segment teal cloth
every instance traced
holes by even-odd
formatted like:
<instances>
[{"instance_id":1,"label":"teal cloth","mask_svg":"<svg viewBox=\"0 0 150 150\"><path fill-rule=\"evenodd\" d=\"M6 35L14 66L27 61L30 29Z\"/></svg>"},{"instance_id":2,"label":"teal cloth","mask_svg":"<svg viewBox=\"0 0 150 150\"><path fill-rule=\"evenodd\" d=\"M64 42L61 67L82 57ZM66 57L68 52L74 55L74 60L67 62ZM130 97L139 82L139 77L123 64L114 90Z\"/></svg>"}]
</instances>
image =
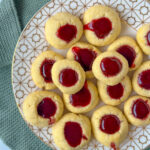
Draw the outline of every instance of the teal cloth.
<instances>
[{"instance_id":1,"label":"teal cloth","mask_svg":"<svg viewBox=\"0 0 150 150\"><path fill-rule=\"evenodd\" d=\"M3 0L0 4L0 137L8 147L13 150L48 150L52 149L50 148L38 139L31 131L27 126L20 114L16 105L13 93L12 94L11 77L11 64L12 58L16 43L21 32L21 31L29 20L34 14L37 10L41 8L45 3L49 1L50 0Z\"/></svg>"}]
</instances>

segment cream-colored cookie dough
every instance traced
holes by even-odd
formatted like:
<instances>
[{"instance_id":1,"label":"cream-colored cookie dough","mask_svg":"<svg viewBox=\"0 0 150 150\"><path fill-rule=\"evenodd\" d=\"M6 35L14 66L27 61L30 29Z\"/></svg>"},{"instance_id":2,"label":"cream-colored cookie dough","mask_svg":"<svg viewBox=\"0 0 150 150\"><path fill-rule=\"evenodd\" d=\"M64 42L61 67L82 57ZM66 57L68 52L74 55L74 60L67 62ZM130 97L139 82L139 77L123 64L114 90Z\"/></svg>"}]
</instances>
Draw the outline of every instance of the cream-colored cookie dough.
<instances>
[{"instance_id":1,"label":"cream-colored cookie dough","mask_svg":"<svg viewBox=\"0 0 150 150\"><path fill-rule=\"evenodd\" d=\"M64 60L57 61L53 66L52 69L52 78L55 85L64 93L69 94L73 94L77 92L83 87L85 80L85 73L83 69L79 63L73 60L64 59ZM66 86L61 83L60 80L63 81L62 79L62 75L67 81L67 82L71 82L72 84L73 80L73 76L76 80L77 81L73 83L73 85ZM68 71L68 69L74 71L75 74L69 73L66 74L62 73L62 72L67 69Z\"/></svg>"},{"instance_id":2,"label":"cream-colored cookie dough","mask_svg":"<svg viewBox=\"0 0 150 150\"><path fill-rule=\"evenodd\" d=\"M127 137L128 133L128 123L122 112L118 109L114 107L106 105L101 107L94 112L91 119L93 132L95 138L102 144L108 147L112 147L112 145L117 148L122 141ZM104 116L105 117L109 117L109 115L113 115L113 117L115 117L118 122L119 125L120 123L120 127L119 130L115 132L110 134L105 132L101 130L101 122ZM110 122L111 125L115 124L117 123L111 122ZM105 129L108 129L108 127L107 125ZM109 125L109 119L107 122ZM103 123L105 123L104 121ZM111 128L111 126L109 127ZM110 120L111 121L111 118Z\"/></svg>"},{"instance_id":3,"label":"cream-colored cookie dough","mask_svg":"<svg viewBox=\"0 0 150 150\"><path fill-rule=\"evenodd\" d=\"M64 101L66 108L70 111L74 113L83 113L87 112L91 110L98 104L99 98L97 89L95 85L90 81L85 81L85 85L84 86L80 91L76 93L71 95L72 94L64 94Z\"/></svg>"},{"instance_id":4,"label":"cream-colored cookie dough","mask_svg":"<svg viewBox=\"0 0 150 150\"><path fill-rule=\"evenodd\" d=\"M78 41L81 37L83 32L83 27L82 23L78 17L72 15L72 14L65 12L60 12L62 13L58 13L51 17L50 17L46 23L45 28L45 35L48 42L54 47L60 49L64 49L68 48L73 44ZM61 39L58 35L58 30L62 27L66 26L67 25L71 25L72 27L76 29L76 35L75 32L69 31L72 29L66 29L66 28L62 31L61 31L65 36L69 36L70 38L69 38L70 40L65 41L67 40ZM70 35L71 35L73 36L70 37Z\"/></svg>"},{"instance_id":5,"label":"cream-colored cookie dough","mask_svg":"<svg viewBox=\"0 0 150 150\"><path fill-rule=\"evenodd\" d=\"M127 75L121 82L116 85L112 86L107 85L100 81L97 82L98 87L98 91L101 98L104 103L106 104L115 106L118 105L127 99L130 94L132 90L132 87L130 79ZM121 93L118 93L119 92Z\"/></svg>"},{"instance_id":6,"label":"cream-colored cookie dough","mask_svg":"<svg viewBox=\"0 0 150 150\"><path fill-rule=\"evenodd\" d=\"M25 99L23 105L23 114L25 118L25 120L31 124L32 125L39 127L45 127L53 124L59 120L63 113L64 108L63 103L61 97L57 94L53 92L45 91L35 91L37 92L30 93ZM41 102L43 102L44 97L45 98L49 98L55 103L56 107L56 111L54 115L49 118L44 118L43 116L39 115L38 111L38 107ZM48 109L52 109L54 108L50 108Z\"/></svg>"},{"instance_id":7,"label":"cream-colored cookie dough","mask_svg":"<svg viewBox=\"0 0 150 150\"><path fill-rule=\"evenodd\" d=\"M97 46L104 46L109 44L115 40L120 33L121 29L121 24L119 16L117 12L116 12L112 9L106 6L98 5L96 5L90 8L86 11L85 12L83 18L84 27L84 31L86 38L88 41L90 43ZM111 23L111 27L112 27L111 31L103 38L99 38L93 31L85 29L86 28L85 26L94 20L94 21L101 18L105 18L108 19ZM108 29L101 29L102 26L104 28L106 26L104 21L102 24L101 22L101 27L98 28L103 31ZM94 25L97 26L99 25ZM106 31L105 33L107 33Z\"/></svg>"},{"instance_id":8,"label":"cream-colored cookie dough","mask_svg":"<svg viewBox=\"0 0 150 150\"><path fill-rule=\"evenodd\" d=\"M147 98L142 96L133 96L131 97L125 102L124 107L124 112L128 120L132 125L137 126L142 126L150 124L150 99ZM139 105L142 104L143 101L145 104L145 111L140 109L142 111L138 112L137 112L135 108L136 108L136 104L138 103ZM142 114L145 117L143 118L142 119ZM148 114L146 113L147 111L148 113ZM134 115L135 113L136 115L136 116Z\"/></svg>"},{"instance_id":9,"label":"cream-colored cookie dough","mask_svg":"<svg viewBox=\"0 0 150 150\"><path fill-rule=\"evenodd\" d=\"M133 86L133 88L137 94L141 95L142 96L150 97L150 61L147 61L143 63L135 72L133 76L132 82ZM144 75L141 74L144 72L149 72ZM144 84L142 84L141 80L144 80ZM145 88L146 85L147 88ZM145 83L145 86L144 85Z\"/></svg>"},{"instance_id":10,"label":"cream-colored cookie dough","mask_svg":"<svg viewBox=\"0 0 150 150\"><path fill-rule=\"evenodd\" d=\"M47 82L42 75L40 70L42 63L46 60L50 61L55 62L59 60L63 59L63 56L60 55L50 50L46 50L48 51L43 52L36 58L32 64L31 71L31 75L33 80L37 87L38 86L40 88L50 89L54 89L56 87L53 82L52 80ZM51 70L50 71L51 73Z\"/></svg>"},{"instance_id":11,"label":"cream-colored cookie dough","mask_svg":"<svg viewBox=\"0 0 150 150\"><path fill-rule=\"evenodd\" d=\"M75 60L80 63L83 68L84 69L86 73L86 77L89 78L93 78L94 76L91 70L92 70L92 64L94 60L97 56L101 53L100 50L99 50L94 46L87 43L82 42L78 42L72 46L68 51L67 54L67 58L70 59ZM94 59L93 58L91 62L89 65L89 61L85 59L86 57L87 56L83 57L85 55L88 55L88 57L87 59L92 57L92 56L95 57ZM92 51L92 52L91 56L90 54L89 55L86 53L85 52L85 51ZM75 51L77 51L78 48L81 51L84 51L81 53L80 51L80 54L79 54Z\"/></svg>"},{"instance_id":12,"label":"cream-colored cookie dough","mask_svg":"<svg viewBox=\"0 0 150 150\"><path fill-rule=\"evenodd\" d=\"M56 124L56 125L52 127L52 133L54 140L55 144L62 150L79 150L85 145L88 143L91 137L91 126L90 121L86 116L73 114L74 113L69 113L65 115L64 115L62 119L57 123ZM77 144L75 140L77 140L76 136L78 135L80 138L80 134L79 132L75 133L76 131L77 130L73 130L68 133L68 131L66 131L66 127L68 123L78 124L76 125L80 126L82 134L81 140L80 140ZM71 141L71 143L68 139L69 136ZM73 145L72 143L73 141ZM69 134L71 135L68 135Z\"/></svg>"},{"instance_id":13,"label":"cream-colored cookie dough","mask_svg":"<svg viewBox=\"0 0 150 150\"><path fill-rule=\"evenodd\" d=\"M126 36L122 36L124 37L121 37L116 40L110 45L109 46L107 50L110 51L116 51L118 52L126 58L128 62L129 66L129 70L131 71L137 69L140 65L143 59L143 55L141 50L134 39L130 37ZM127 49L130 53L127 52L125 51ZM133 56L135 57L134 60L132 60ZM124 49L125 47L125 50L122 50ZM129 54L130 54L132 55L130 56Z\"/></svg>"},{"instance_id":14,"label":"cream-colored cookie dough","mask_svg":"<svg viewBox=\"0 0 150 150\"><path fill-rule=\"evenodd\" d=\"M146 55L150 55L150 23L146 24L145 24L140 27L137 32L136 38L138 43L143 51Z\"/></svg>"},{"instance_id":15,"label":"cream-colored cookie dough","mask_svg":"<svg viewBox=\"0 0 150 150\"><path fill-rule=\"evenodd\" d=\"M119 83L127 74L129 69L127 60L120 54L116 52L105 52L101 54L94 60L92 68L93 73L96 78L102 82L103 82L108 85L115 85ZM111 59L111 65L110 63L105 65L107 67L103 67L105 66L101 64L106 64L101 62L106 59ZM113 70L114 66L118 66L116 67L120 68L120 71L117 72L116 69L114 73ZM107 77L104 73L104 71L108 72L107 75ZM110 74L112 71L113 73L113 75L110 75ZM114 74L115 72L117 73L115 74ZM103 68L103 72L102 70Z\"/></svg>"}]
</instances>

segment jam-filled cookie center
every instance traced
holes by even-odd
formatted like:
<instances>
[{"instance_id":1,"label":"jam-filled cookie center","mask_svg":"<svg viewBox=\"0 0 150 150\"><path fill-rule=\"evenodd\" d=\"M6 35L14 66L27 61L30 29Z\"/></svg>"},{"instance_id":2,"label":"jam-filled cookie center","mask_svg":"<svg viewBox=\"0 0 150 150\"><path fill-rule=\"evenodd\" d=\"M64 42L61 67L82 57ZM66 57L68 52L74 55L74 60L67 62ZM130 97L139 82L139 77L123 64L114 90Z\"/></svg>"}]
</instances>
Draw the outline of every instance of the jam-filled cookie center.
<instances>
[{"instance_id":1,"label":"jam-filled cookie center","mask_svg":"<svg viewBox=\"0 0 150 150\"><path fill-rule=\"evenodd\" d=\"M101 61L100 66L101 70L105 76L109 77L117 75L121 70L122 68L122 64L118 58L114 57L106 57L107 58L103 58Z\"/></svg>"},{"instance_id":2,"label":"jam-filled cookie center","mask_svg":"<svg viewBox=\"0 0 150 150\"><path fill-rule=\"evenodd\" d=\"M138 75L138 82L139 86L147 90L150 90L150 69L148 70L146 70L142 72Z\"/></svg>"},{"instance_id":3,"label":"jam-filled cookie center","mask_svg":"<svg viewBox=\"0 0 150 150\"><path fill-rule=\"evenodd\" d=\"M79 62L85 71L89 71L93 68L92 67L93 62L97 55L96 52L95 52L92 50L90 50L87 48L73 47L72 50L74 54L74 59Z\"/></svg>"},{"instance_id":4,"label":"jam-filled cookie center","mask_svg":"<svg viewBox=\"0 0 150 150\"><path fill-rule=\"evenodd\" d=\"M131 67L135 67L134 61L136 57L136 54L134 49L128 45L124 45L120 47L117 49L117 53L118 52L126 58L128 62L129 66L129 67L133 68Z\"/></svg>"},{"instance_id":5,"label":"jam-filled cookie center","mask_svg":"<svg viewBox=\"0 0 150 150\"><path fill-rule=\"evenodd\" d=\"M72 122L70 121L65 123L64 132L65 139L66 139L68 143L71 147L75 147L79 145L80 145L80 144L82 140L82 139L87 140L87 137L83 135L82 130L82 129L79 123L75 122Z\"/></svg>"},{"instance_id":6,"label":"jam-filled cookie center","mask_svg":"<svg viewBox=\"0 0 150 150\"><path fill-rule=\"evenodd\" d=\"M72 86L76 84L78 80L78 75L76 71L70 68L66 69L64 69L60 72L59 77L59 82L64 86L68 87Z\"/></svg>"},{"instance_id":7,"label":"jam-filled cookie center","mask_svg":"<svg viewBox=\"0 0 150 150\"><path fill-rule=\"evenodd\" d=\"M61 26L57 31L57 37L58 37L64 41L68 43L69 42L75 38L76 38L77 30L76 26L68 24Z\"/></svg>"},{"instance_id":8,"label":"jam-filled cookie center","mask_svg":"<svg viewBox=\"0 0 150 150\"><path fill-rule=\"evenodd\" d=\"M103 39L107 36L109 35L109 34L112 30L112 23L109 18L104 17L97 19L93 20L89 23L85 25L84 26L84 30L89 30L94 32L98 38Z\"/></svg>"},{"instance_id":9,"label":"jam-filled cookie center","mask_svg":"<svg viewBox=\"0 0 150 150\"><path fill-rule=\"evenodd\" d=\"M87 82L85 82L85 84L83 88L78 92L76 94L72 94L70 97L70 103L75 107L84 107L90 104L91 100L91 94L88 88Z\"/></svg>"},{"instance_id":10,"label":"jam-filled cookie center","mask_svg":"<svg viewBox=\"0 0 150 150\"><path fill-rule=\"evenodd\" d=\"M54 102L51 98L47 97L43 99L38 105L37 110L38 114L44 118L49 118L55 115L57 108L56 104Z\"/></svg>"},{"instance_id":11,"label":"jam-filled cookie center","mask_svg":"<svg viewBox=\"0 0 150 150\"><path fill-rule=\"evenodd\" d=\"M119 99L123 96L124 88L120 82L119 84L112 86L107 86L107 92L110 97L114 99Z\"/></svg>"},{"instance_id":12,"label":"jam-filled cookie center","mask_svg":"<svg viewBox=\"0 0 150 150\"><path fill-rule=\"evenodd\" d=\"M133 116L139 119L146 119L150 112L150 108L148 104L146 103L148 102L141 99L138 99L133 103L132 108L132 112Z\"/></svg>"},{"instance_id":13,"label":"jam-filled cookie center","mask_svg":"<svg viewBox=\"0 0 150 150\"><path fill-rule=\"evenodd\" d=\"M146 36L147 43L150 47L150 31L149 31Z\"/></svg>"},{"instance_id":14,"label":"jam-filled cookie center","mask_svg":"<svg viewBox=\"0 0 150 150\"><path fill-rule=\"evenodd\" d=\"M40 72L42 76L43 77L45 82L50 83L52 82L51 71L51 69L53 65L55 62L56 61L52 60L45 59L42 63L40 67Z\"/></svg>"},{"instance_id":15,"label":"jam-filled cookie center","mask_svg":"<svg viewBox=\"0 0 150 150\"><path fill-rule=\"evenodd\" d=\"M115 115L105 115L101 118L100 123L100 127L99 127L101 131L102 131L108 134L113 134L119 131L120 127L120 122L119 118Z\"/></svg>"}]
</instances>

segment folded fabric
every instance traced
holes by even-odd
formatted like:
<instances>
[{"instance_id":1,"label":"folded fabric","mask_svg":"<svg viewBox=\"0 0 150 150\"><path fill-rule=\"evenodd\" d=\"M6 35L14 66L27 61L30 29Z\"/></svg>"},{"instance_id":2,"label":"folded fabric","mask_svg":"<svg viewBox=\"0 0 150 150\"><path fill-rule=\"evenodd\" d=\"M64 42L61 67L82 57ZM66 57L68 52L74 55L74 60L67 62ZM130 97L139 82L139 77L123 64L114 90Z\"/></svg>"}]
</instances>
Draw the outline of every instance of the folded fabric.
<instances>
[{"instance_id":1,"label":"folded fabric","mask_svg":"<svg viewBox=\"0 0 150 150\"><path fill-rule=\"evenodd\" d=\"M0 4L0 86L0 138L11 148L9 149L16 150L49 150L51 149L37 138L27 126L20 114L16 105L14 97L12 90L11 81L11 66L12 58L16 43L21 32L21 31L29 20L39 8L41 8L48 0L3 0Z\"/></svg>"}]
</instances>

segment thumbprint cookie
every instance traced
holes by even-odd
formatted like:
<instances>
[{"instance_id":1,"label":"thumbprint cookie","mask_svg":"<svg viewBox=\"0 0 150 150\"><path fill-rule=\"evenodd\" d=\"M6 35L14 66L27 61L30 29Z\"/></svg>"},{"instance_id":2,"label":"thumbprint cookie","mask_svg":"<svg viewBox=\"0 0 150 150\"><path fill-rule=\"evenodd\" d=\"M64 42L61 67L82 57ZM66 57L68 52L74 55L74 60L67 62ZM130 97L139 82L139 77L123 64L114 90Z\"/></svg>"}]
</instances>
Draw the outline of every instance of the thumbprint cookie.
<instances>
[{"instance_id":1,"label":"thumbprint cookie","mask_svg":"<svg viewBox=\"0 0 150 150\"><path fill-rule=\"evenodd\" d=\"M72 15L72 14L65 12L60 12L62 13L58 13L51 17L50 17L46 23L45 28L45 35L48 42L54 47L60 49L64 49L68 48L73 44L79 40L82 35L83 31L83 27L82 23L78 17Z\"/></svg>"},{"instance_id":2,"label":"thumbprint cookie","mask_svg":"<svg viewBox=\"0 0 150 150\"><path fill-rule=\"evenodd\" d=\"M23 105L23 113L26 120L26 121L32 125L39 127L45 127L51 125L52 125L57 122L60 118L62 116L64 107L63 104L61 97L57 94L53 92L45 91L37 91L28 95L25 99Z\"/></svg>"},{"instance_id":3,"label":"thumbprint cookie","mask_svg":"<svg viewBox=\"0 0 150 150\"><path fill-rule=\"evenodd\" d=\"M117 12L116 12L112 9L106 6L98 5L96 5L90 8L86 11L85 12L83 16L84 30L85 36L88 42L94 45L99 46L104 46L109 44L115 40L120 33L121 29L121 24L119 16Z\"/></svg>"}]
</instances>

